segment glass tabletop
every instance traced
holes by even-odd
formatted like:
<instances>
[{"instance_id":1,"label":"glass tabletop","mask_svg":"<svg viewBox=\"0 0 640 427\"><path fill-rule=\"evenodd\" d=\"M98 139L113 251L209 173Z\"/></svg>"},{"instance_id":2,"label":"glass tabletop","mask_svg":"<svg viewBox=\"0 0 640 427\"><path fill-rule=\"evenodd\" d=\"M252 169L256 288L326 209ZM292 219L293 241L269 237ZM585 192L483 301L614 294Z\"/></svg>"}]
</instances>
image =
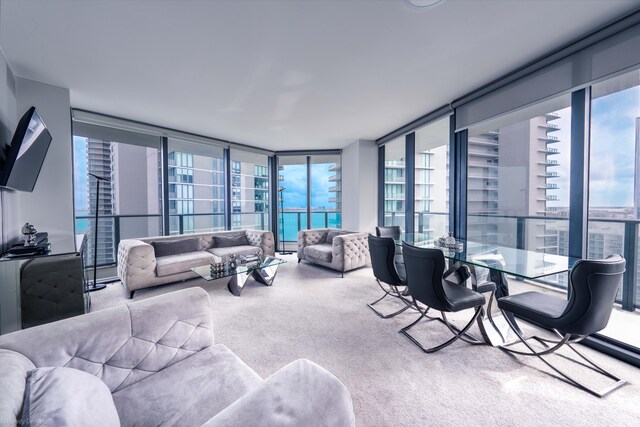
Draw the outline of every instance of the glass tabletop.
<instances>
[{"instance_id":1,"label":"glass tabletop","mask_svg":"<svg viewBox=\"0 0 640 427\"><path fill-rule=\"evenodd\" d=\"M244 264L239 263L236 269L232 270L225 268L224 271L212 273L210 264L190 269L196 273L205 280L213 280L232 276L240 274L248 274L254 271L260 270L271 267L277 266L286 262L285 260L278 258L267 256L261 264L257 262Z\"/></svg>"},{"instance_id":2,"label":"glass tabletop","mask_svg":"<svg viewBox=\"0 0 640 427\"><path fill-rule=\"evenodd\" d=\"M442 250L446 258L480 267L489 268L508 274L527 279L538 279L550 275L562 273L570 270L579 258L537 252L496 245L458 239L456 241L462 243L460 251L436 246L433 239L428 239L428 234L414 233L403 233L395 243L400 246L403 241L418 247L435 248Z\"/></svg>"}]
</instances>

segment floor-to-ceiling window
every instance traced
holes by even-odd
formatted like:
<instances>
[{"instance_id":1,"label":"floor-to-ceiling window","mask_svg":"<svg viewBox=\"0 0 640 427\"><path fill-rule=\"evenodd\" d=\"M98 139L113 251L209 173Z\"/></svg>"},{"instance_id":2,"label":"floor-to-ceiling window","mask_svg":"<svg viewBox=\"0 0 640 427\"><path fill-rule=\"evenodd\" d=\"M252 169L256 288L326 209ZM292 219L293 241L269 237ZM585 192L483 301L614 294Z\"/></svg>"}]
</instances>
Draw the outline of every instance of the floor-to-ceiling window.
<instances>
[{"instance_id":1,"label":"floor-to-ceiling window","mask_svg":"<svg viewBox=\"0 0 640 427\"><path fill-rule=\"evenodd\" d=\"M311 195L311 228L341 228L341 159L340 155L315 155L310 157Z\"/></svg>"},{"instance_id":2,"label":"floor-to-ceiling window","mask_svg":"<svg viewBox=\"0 0 640 427\"><path fill-rule=\"evenodd\" d=\"M405 164L405 137L403 136L393 140L384 146L384 225L387 226L397 225L404 229L405 223L405 211L406 207L405 196L406 171Z\"/></svg>"},{"instance_id":3,"label":"floor-to-ceiling window","mask_svg":"<svg viewBox=\"0 0 640 427\"><path fill-rule=\"evenodd\" d=\"M287 248L294 248L293 244L297 242L297 234L299 230L309 228L307 218L308 197L307 178L307 156L280 156L278 159L279 175L278 179L279 183L278 192L278 241L287 243Z\"/></svg>"},{"instance_id":4,"label":"floor-to-ceiling window","mask_svg":"<svg viewBox=\"0 0 640 427\"><path fill-rule=\"evenodd\" d=\"M211 145L173 138L168 139L168 166L169 228L171 234L189 234L208 231L225 230L224 210L225 205L223 148Z\"/></svg>"},{"instance_id":5,"label":"floor-to-ceiling window","mask_svg":"<svg viewBox=\"0 0 640 427\"><path fill-rule=\"evenodd\" d=\"M279 250L284 240L286 250L296 250L298 231L309 228L340 228L342 223L341 204L341 154L337 153L298 155L277 155L278 171L278 203L276 207L277 211Z\"/></svg>"},{"instance_id":6,"label":"floor-to-ceiling window","mask_svg":"<svg viewBox=\"0 0 640 427\"><path fill-rule=\"evenodd\" d=\"M269 229L269 172L268 159L266 155L249 152L237 149L231 149L231 229L258 229L265 230Z\"/></svg>"},{"instance_id":7,"label":"floor-to-ceiling window","mask_svg":"<svg viewBox=\"0 0 640 427\"><path fill-rule=\"evenodd\" d=\"M467 236L469 240L476 240L545 253L566 254L568 249L568 238L569 194L571 126L570 96L566 95L470 128L468 137L467 226Z\"/></svg>"},{"instance_id":8,"label":"floor-to-ceiling window","mask_svg":"<svg viewBox=\"0 0 640 427\"><path fill-rule=\"evenodd\" d=\"M589 258L598 259L617 253L626 257L628 274L635 269L635 277L631 277L620 286L617 299L625 310L616 309L607 328L602 333L607 336L640 348L640 336L635 332L640 319L633 309L640 306L640 284L637 273L639 265L637 255L634 260L625 251L625 241L638 253L638 225L640 215L640 71L636 70L596 84L592 88L589 194L589 212L587 253Z\"/></svg>"},{"instance_id":9,"label":"floor-to-ceiling window","mask_svg":"<svg viewBox=\"0 0 640 427\"><path fill-rule=\"evenodd\" d=\"M76 232L88 234L88 253L92 253L97 244L97 265L114 264L119 239L152 236L162 234L161 157L160 151L161 141L160 137L76 122L74 126L73 146L74 162L74 205ZM96 240L95 235L96 226L94 216L96 212L96 202L99 216L97 227L98 235ZM89 257L89 263L93 266L93 257ZM96 177L105 178L100 181ZM98 201L98 185L100 185Z\"/></svg>"},{"instance_id":10,"label":"floor-to-ceiling window","mask_svg":"<svg viewBox=\"0 0 640 427\"><path fill-rule=\"evenodd\" d=\"M449 221L449 151L450 119L446 117L421 128L415 131L415 220L414 228L415 232L427 234L429 240L447 234Z\"/></svg>"}]
</instances>

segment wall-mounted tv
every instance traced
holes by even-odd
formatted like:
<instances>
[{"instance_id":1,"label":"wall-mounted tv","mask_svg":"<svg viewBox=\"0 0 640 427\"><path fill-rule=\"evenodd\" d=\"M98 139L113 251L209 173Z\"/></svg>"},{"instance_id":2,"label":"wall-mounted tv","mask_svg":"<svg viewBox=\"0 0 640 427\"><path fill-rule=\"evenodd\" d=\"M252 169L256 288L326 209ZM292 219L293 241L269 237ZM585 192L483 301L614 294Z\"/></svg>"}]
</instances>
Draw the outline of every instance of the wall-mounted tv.
<instances>
[{"instance_id":1,"label":"wall-mounted tv","mask_svg":"<svg viewBox=\"0 0 640 427\"><path fill-rule=\"evenodd\" d=\"M17 126L10 145L5 148L5 157L0 162L0 186L22 191L32 192L34 188L48 150L52 138L45 124L33 106L22 117Z\"/></svg>"}]
</instances>

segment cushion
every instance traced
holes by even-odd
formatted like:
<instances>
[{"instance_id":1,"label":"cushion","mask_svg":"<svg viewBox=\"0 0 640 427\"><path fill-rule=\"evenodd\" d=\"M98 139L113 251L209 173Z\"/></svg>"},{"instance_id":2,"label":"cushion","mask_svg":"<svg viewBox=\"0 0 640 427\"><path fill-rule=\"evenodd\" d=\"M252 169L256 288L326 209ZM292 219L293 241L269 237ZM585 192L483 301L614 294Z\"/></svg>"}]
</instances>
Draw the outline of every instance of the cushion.
<instances>
[{"instance_id":1,"label":"cushion","mask_svg":"<svg viewBox=\"0 0 640 427\"><path fill-rule=\"evenodd\" d=\"M257 254L260 249L261 248L253 246L247 245L242 245L240 246L227 247L217 248L212 248L207 251L212 254L222 258L230 254L235 254L238 259L242 255L252 255Z\"/></svg>"},{"instance_id":2,"label":"cushion","mask_svg":"<svg viewBox=\"0 0 640 427\"><path fill-rule=\"evenodd\" d=\"M213 236L214 244L213 248L225 248L237 246L249 246L250 244L245 233L233 236Z\"/></svg>"},{"instance_id":3,"label":"cushion","mask_svg":"<svg viewBox=\"0 0 640 427\"><path fill-rule=\"evenodd\" d=\"M196 252L191 252L157 258L156 263L156 276L161 277L188 272L192 268L198 267L209 264L213 258L213 255L205 251L200 251Z\"/></svg>"},{"instance_id":4,"label":"cushion","mask_svg":"<svg viewBox=\"0 0 640 427\"><path fill-rule=\"evenodd\" d=\"M107 385L95 376L80 370L64 367L48 367L35 369L30 372L27 382L21 424L33 426L43 426L48 425L60 427L89 425L94 426L120 426L118 414L113 401L111 393Z\"/></svg>"},{"instance_id":5,"label":"cushion","mask_svg":"<svg viewBox=\"0 0 640 427\"><path fill-rule=\"evenodd\" d=\"M218 344L205 349L126 388L113 394L113 400L124 425L139 426L200 426L252 389L262 384L262 379L224 345Z\"/></svg>"},{"instance_id":6,"label":"cushion","mask_svg":"<svg viewBox=\"0 0 640 427\"><path fill-rule=\"evenodd\" d=\"M199 250L199 238L188 238L190 239L171 240L150 242L154 249L156 258L161 257L182 254L190 252L195 252Z\"/></svg>"},{"instance_id":7,"label":"cushion","mask_svg":"<svg viewBox=\"0 0 640 427\"><path fill-rule=\"evenodd\" d=\"M342 231L328 231L326 235L325 242L327 243L331 243L333 242L333 238L340 235L347 234L346 232Z\"/></svg>"},{"instance_id":8,"label":"cushion","mask_svg":"<svg viewBox=\"0 0 640 427\"><path fill-rule=\"evenodd\" d=\"M10 350L4 349L0 349L0 426L5 425L16 425L23 406L23 399L28 373L35 368L34 364L26 357L20 353Z\"/></svg>"},{"instance_id":9,"label":"cushion","mask_svg":"<svg viewBox=\"0 0 640 427\"><path fill-rule=\"evenodd\" d=\"M328 243L319 244L310 246L306 246L303 251L306 256L314 259L329 263L332 261L332 244Z\"/></svg>"}]
</instances>

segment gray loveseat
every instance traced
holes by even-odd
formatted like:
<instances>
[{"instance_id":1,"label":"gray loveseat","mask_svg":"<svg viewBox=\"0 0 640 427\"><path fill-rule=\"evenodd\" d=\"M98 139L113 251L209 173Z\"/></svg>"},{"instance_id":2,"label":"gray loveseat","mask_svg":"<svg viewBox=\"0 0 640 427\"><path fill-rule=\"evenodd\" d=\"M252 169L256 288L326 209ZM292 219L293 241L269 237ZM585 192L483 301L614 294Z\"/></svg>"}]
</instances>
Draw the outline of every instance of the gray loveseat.
<instances>
[{"instance_id":1,"label":"gray loveseat","mask_svg":"<svg viewBox=\"0 0 640 427\"><path fill-rule=\"evenodd\" d=\"M370 256L368 246L368 233L347 231L340 229L326 228L322 229L316 229L302 230L298 232L297 256L299 261L304 260L339 271L343 273L358 268L370 265Z\"/></svg>"},{"instance_id":2,"label":"gray loveseat","mask_svg":"<svg viewBox=\"0 0 640 427\"><path fill-rule=\"evenodd\" d=\"M118 247L117 262L118 276L131 298L136 290L199 277L190 269L208 264L216 257L220 258L232 253L236 255L252 255L261 249L265 255L275 255L274 237L270 231L254 230L241 230L203 233L188 235L154 237L146 238L121 240ZM156 254L160 250L164 251L163 257Z\"/></svg>"},{"instance_id":3,"label":"gray loveseat","mask_svg":"<svg viewBox=\"0 0 640 427\"><path fill-rule=\"evenodd\" d=\"M66 367L84 377L85 384L96 382L105 389L100 406L113 408L113 415L124 426L244 426L253 425L276 426L354 426L354 418L351 398L345 386L329 372L307 360L298 360L285 366L264 380L223 345L213 343L212 309L208 293L196 287L0 336L0 425L26 424L21 418L25 393L32 397L31 408L24 407L33 416L33 406L43 405L43 399L52 399L59 417L60 407L73 406L72 414L81 413L87 402L96 396L84 396L80 390L65 390L74 398L64 399L46 389L42 395L33 395L31 390L25 390L28 376L40 367ZM102 425L98 414L88 414L93 425Z\"/></svg>"}]
</instances>

